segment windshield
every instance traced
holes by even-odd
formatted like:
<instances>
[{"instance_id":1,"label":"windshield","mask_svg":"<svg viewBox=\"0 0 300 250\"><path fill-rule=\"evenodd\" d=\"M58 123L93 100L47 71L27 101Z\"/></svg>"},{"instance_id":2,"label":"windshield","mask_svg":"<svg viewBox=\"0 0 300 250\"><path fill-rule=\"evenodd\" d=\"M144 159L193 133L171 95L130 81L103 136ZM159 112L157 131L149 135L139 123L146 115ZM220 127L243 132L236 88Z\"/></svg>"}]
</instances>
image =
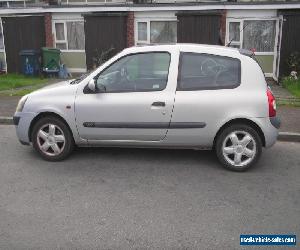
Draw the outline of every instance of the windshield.
<instances>
[{"instance_id":1,"label":"windshield","mask_svg":"<svg viewBox=\"0 0 300 250\"><path fill-rule=\"evenodd\" d=\"M97 69L97 68L89 72L83 74L79 77L71 81L70 84L77 84L81 82L81 81L85 79Z\"/></svg>"}]
</instances>

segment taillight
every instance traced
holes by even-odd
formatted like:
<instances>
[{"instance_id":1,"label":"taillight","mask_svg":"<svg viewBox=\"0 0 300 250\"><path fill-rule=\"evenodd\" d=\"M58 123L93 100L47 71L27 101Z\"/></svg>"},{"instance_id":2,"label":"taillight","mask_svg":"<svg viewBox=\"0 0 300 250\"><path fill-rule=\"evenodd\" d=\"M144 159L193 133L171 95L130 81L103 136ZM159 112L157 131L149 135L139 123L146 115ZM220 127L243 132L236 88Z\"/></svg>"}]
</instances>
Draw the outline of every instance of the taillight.
<instances>
[{"instance_id":1,"label":"taillight","mask_svg":"<svg viewBox=\"0 0 300 250\"><path fill-rule=\"evenodd\" d=\"M269 117L273 117L276 116L276 102L275 98L272 93L270 89L267 89L268 104L269 106Z\"/></svg>"}]
</instances>

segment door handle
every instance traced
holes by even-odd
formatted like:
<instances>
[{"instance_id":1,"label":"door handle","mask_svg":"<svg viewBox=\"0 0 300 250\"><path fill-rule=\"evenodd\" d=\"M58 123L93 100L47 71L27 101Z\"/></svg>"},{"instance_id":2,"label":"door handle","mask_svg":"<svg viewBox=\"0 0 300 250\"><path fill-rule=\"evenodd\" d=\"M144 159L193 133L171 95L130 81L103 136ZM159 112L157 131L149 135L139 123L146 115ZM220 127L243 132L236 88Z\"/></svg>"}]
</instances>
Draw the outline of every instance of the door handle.
<instances>
[{"instance_id":1,"label":"door handle","mask_svg":"<svg viewBox=\"0 0 300 250\"><path fill-rule=\"evenodd\" d=\"M153 102L151 106L156 107L165 107L166 105L166 103L165 102L161 102L157 101L159 102Z\"/></svg>"}]
</instances>

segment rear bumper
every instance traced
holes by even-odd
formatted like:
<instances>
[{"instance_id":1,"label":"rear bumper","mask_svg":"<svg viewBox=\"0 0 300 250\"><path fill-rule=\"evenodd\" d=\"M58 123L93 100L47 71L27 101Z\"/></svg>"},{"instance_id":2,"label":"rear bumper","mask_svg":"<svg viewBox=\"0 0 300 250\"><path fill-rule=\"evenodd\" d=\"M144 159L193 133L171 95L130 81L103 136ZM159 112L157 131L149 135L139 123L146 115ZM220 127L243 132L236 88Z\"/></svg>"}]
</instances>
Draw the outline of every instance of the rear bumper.
<instances>
[{"instance_id":1,"label":"rear bumper","mask_svg":"<svg viewBox=\"0 0 300 250\"><path fill-rule=\"evenodd\" d=\"M27 112L16 112L13 118L13 121L16 128L16 133L19 140L23 145L27 145L30 144L29 133L30 125L32 121L36 115L35 113Z\"/></svg>"},{"instance_id":2,"label":"rear bumper","mask_svg":"<svg viewBox=\"0 0 300 250\"><path fill-rule=\"evenodd\" d=\"M279 129L281 125L281 121L279 117L275 116L277 117L270 117L270 121L273 126L277 129Z\"/></svg>"},{"instance_id":3,"label":"rear bumper","mask_svg":"<svg viewBox=\"0 0 300 250\"><path fill-rule=\"evenodd\" d=\"M279 134L279 130L278 129L280 126L280 119L277 117L273 117L271 118L268 117L264 118L255 118L254 120L259 126L261 128L265 138L265 147L267 148L273 146L276 142Z\"/></svg>"}]
</instances>

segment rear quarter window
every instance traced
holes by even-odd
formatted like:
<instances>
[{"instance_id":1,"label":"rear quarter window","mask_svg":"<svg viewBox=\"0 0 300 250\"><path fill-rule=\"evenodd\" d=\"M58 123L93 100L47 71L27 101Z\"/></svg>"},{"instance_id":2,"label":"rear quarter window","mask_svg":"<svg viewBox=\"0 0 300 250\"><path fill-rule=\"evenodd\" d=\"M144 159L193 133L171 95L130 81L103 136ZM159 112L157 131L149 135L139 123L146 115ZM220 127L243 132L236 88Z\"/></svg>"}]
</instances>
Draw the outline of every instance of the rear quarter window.
<instances>
[{"instance_id":1,"label":"rear quarter window","mask_svg":"<svg viewBox=\"0 0 300 250\"><path fill-rule=\"evenodd\" d=\"M191 53L181 53L180 60L178 82L177 90L195 90L218 89L223 89L234 88L240 85L241 79L241 63L239 59L223 56L213 55L209 54Z\"/></svg>"}]
</instances>

